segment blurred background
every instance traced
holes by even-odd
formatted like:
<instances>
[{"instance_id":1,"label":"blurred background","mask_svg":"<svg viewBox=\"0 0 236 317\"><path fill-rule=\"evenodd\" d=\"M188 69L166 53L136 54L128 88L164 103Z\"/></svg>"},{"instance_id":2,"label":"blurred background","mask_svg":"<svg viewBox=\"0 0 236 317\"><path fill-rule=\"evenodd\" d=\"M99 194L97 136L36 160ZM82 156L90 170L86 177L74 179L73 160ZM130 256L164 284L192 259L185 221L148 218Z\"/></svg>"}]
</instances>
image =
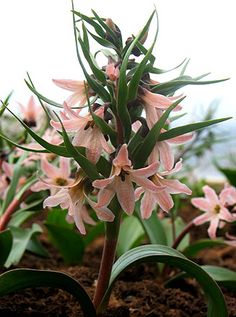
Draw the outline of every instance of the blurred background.
<instances>
[{"instance_id":1,"label":"blurred background","mask_svg":"<svg viewBox=\"0 0 236 317\"><path fill-rule=\"evenodd\" d=\"M191 149L182 148L177 151L183 154L189 168L186 172L197 178L205 177L216 180L220 180L225 177L215 166L216 162L221 166L236 168L235 156L236 116L235 98L234 93L236 86L236 66L235 59L236 55L235 36L236 25L234 5L235 0L201 0L197 1L179 0L153 0L137 1L89 0L87 1L75 1L75 9L89 15L91 7L104 17L111 17L122 31L124 39L133 34L137 34L156 5L159 16L159 34L154 53L156 57L156 67L164 69L170 69L178 65L186 58L191 58L185 74L195 77L208 72L212 72L206 79L215 79L230 78L230 80L216 84L201 86L187 86L182 91L187 97L184 102L184 112L189 113L180 120L186 124L208 118L215 118L233 116L231 120L217 126L199 137L199 142ZM0 58L0 99L4 99L13 89L13 94L11 98L11 108L17 110L17 102L27 103L31 93L23 81L28 71L39 92L53 100L61 102L65 99L68 93L56 87L52 82L52 78L59 79L82 79L83 75L76 57L72 25L71 4L70 0L43 0L39 1L25 0L0 1L0 37L1 41ZM180 69L166 74L157 76L156 80L163 81L179 76ZM155 24L150 31L150 41L152 37Z\"/></svg>"}]
</instances>

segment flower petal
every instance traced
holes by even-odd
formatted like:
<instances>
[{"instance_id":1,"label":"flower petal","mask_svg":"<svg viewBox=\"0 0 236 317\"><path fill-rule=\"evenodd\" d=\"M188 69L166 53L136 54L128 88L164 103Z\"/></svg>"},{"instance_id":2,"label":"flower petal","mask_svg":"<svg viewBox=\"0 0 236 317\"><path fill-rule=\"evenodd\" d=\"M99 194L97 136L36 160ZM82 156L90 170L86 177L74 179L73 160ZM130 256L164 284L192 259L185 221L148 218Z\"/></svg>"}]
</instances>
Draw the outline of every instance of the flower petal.
<instances>
[{"instance_id":1,"label":"flower petal","mask_svg":"<svg viewBox=\"0 0 236 317\"><path fill-rule=\"evenodd\" d=\"M128 157L128 153L127 144L123 144L120 149L116 157L113 161L113 165L118 167L121 166L121 167L126 166L131 166L131 162Z\"/></svg>"},{"instance_id":2,"label":"flower petal","mask_svg":"<svg viewBox=\"0 0 236 317\"><path fill-rule=\"evenodd\" d=\"M219 222L219 218L217 217L214 218L210 221L210 225L208 229L208 233L210 238L213 239L217 238L216 237L216 233Z\"/></svg>"},{"instance_id":3,"label":"flower petal","mask_svg":"<svg viewBox=\"0 0 236 317\"><path fill-rule=\"evenodd\" d=\"M211 211L211 206L209 204L208 200L207 200L204 198L193 198L192 200L191 198L191 203L197 208L201 210L206 212Z\"/></svg>"},{"instance_id":4,"label":"flower petal","mask_svg":"<svg viewBox=\"0 0 236 317\"><path fill-rule=\"evenodd\" d=\"M134 210L135 203L134 194L134 190L133 185L129 177L130 176L126 176L124 181L119 177L116 178L116 183L115 185L117 197L122 209L128 214L132 214Z\"/></svg>"},{"instance_id":5,"label":"flower petal","mask_svg":"<svg viewBox=\"0 0 236 317\"><path fill-rule=\"evenodd\" d=\"M51 80L59 87L70 91L79 91L81 93L84 89L84 83L83 81L79 81L67 79L55 79Z\"/></svg>"},{"instance_id":6,"label":"flower petal","mask_svg":"<svg viewBox=\"0 0 236 317\"><path fill-rule=\"evenodd\" d=\"M152 212L154 209L156 205L156 201L154 197L153 198L153 194L147 191L146 191L141 201L140 212L141 210L141 216L143 219L147 219L151 216Z\"/></svg>"}]
</instances>

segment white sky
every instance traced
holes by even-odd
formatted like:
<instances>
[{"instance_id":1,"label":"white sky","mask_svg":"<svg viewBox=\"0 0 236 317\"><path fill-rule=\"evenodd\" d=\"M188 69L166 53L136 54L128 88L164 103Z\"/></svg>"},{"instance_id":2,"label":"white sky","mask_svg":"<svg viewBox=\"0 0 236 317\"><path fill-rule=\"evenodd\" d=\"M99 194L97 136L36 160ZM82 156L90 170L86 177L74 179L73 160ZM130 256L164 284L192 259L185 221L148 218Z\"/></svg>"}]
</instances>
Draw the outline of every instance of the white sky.
<instances>
[{"instance_id":1,"label":"white sky","mask_svg":"<svg viewBox=\"0 0 236 317\"><path fill-rule=\"evenodd\" d=\"M110 17L116 22L127 37L139 31L152 11L155 3L159 14L160 29L155 52L157 59L157 67L167 69L177 65L186 57L191 59L187 74L195 76L208 72L212 72L208 79L231 78L228 82L207 86L199 86L183 89L188 96L185 102L187 111L198 105L207 107L213 99L222 99L217 116L236 116L234 91L236 87L236 57L235 34L236 27L235 10L235 0L157 0L134 1L96 0L75 1L75 9L89 15L90 9L95 9L101 16ZM10 91L14 89L14 94L11 100L13 108L16 100L22 103L27 102L31 93L23 82L28 70L39 92L61 103L68 94L54 85L50 79L55 78L82 79L82 73L76 58L73 34L70 0L9 0L5 1L0 0L0 99L4 99ZM234 118L226 128L236 124ZM158 80L162 81L165 77L160 76ZM173 77L178 74L174 73Z\"/></svg>"}]
</instances>

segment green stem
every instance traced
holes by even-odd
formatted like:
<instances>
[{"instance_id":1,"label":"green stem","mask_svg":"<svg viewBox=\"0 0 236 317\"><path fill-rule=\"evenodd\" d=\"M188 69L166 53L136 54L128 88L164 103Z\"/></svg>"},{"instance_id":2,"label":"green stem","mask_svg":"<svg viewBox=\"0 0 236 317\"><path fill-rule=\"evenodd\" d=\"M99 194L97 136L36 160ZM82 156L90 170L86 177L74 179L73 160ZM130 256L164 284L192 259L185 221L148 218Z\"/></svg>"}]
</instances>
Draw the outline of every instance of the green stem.
<instances>
[{"instance_id":1,"label":"green stem","mask_svg":"<svg viewBox=\"0 0 236 317\"><path fill-rule=\"evenodd\" d=\"M119 209L116 215L114 222L110 223L106 223L106 227L105 238L102 257L99 271L97 283L93 301L96 310L98 309L106 292L109 282L113 264L114 262L119 232L120 224L121 213ZM108 299L107 300L108 303Z\"/></svg>"}]
</instances>

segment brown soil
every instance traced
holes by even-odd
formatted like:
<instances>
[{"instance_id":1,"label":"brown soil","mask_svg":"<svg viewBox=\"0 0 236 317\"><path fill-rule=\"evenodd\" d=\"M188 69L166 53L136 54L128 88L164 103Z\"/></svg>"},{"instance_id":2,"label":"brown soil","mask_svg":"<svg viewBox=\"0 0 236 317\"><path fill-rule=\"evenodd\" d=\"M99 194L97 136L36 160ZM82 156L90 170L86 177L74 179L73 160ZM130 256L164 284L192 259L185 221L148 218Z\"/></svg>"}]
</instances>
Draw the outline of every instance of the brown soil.
<instances>
[{"instance_id":1,"label":"brown soil","mask_svg":"<svg viewBox=\"0 0 236 317\"><path fill-rule=\"evenodd\" d=\"M115 284L108 309L104 312L103 317L186 317L205 317L207 309L205 300L196 282L191 279L182 280L170 288L165 288L163 282L158 277L155 264L141 264L141 265L128 269L119 279ZM27 316L68 317L82 316L79 305L71 295L64 291L50 288L38 288L36 289L28 289L15 294L8 295L0 298L0 316L13 316L22 317ZM35 256L29 253L25 254L21 262L18 267L24 267L38 269L56 270L66 273L81 282L92 298L97 275L102 249L102 239L97 239L87 250L84 260L82 265L74 266L65 265L57 251L46 241L44 243L48 248L50 255L50 259L43 259ZM201 264L209 264L218 265L236 270L236 248L228 247L221 247L202 252L195 260ZM223 289L229 312L229 317L236 317L236 294ZM194 236L199 235L195 231Z\"/></svg>"}]
</instances>

